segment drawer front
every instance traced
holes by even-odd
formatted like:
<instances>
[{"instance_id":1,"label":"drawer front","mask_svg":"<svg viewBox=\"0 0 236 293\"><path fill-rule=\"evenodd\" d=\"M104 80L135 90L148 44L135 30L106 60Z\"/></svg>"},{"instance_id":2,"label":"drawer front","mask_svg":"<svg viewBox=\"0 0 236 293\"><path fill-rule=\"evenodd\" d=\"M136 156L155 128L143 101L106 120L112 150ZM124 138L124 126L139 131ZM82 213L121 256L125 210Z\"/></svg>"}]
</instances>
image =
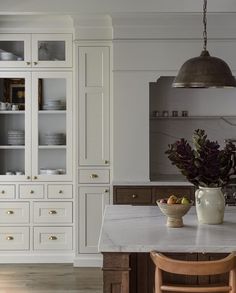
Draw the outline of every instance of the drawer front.
<instances>
[{"instance_id":1,"label":"drawer front","mask_svg":"<svg viewBox=\"0 0 236 293\"><path fill-rule=\"evenodd\" d=\"M72 203L70 202L34 202L34 223L72 223Z\"/></svg>"},{"instance_id":2,"label":"drawer front","mask_svg":"<svg viewBox=\"0 0 236 293\"><path fill-rule=\"evenodd\" d=\"M152 189L150 188L138 188L140 187L134 188L119 188L119 187L115 189L115 203L118 204L151 204L152 202Z\"/></svg>"},{"instance_id":3,"label":"drawer front","mask_svg":"<svg viewBox=\"0 0 236 293\"><path fill-rule=\"evenodd\" d=\"M155 187L154 194L154 198L155 202L157 199L164 198L166 198L170 196L171 195L175 195L178 197L186 196L187 197L192 200L194 200L194 187L190 186L185 186L187 187L181 186L173 186L171 187Z\"/></svg>"},{"instance_id":4,"label":"drawer front","mask_svg":"<svg viewBox=\"0 0 236 293\"><path fill-rule=\"evenodd\" d=\"M5 203L7 202L1 202L0 207L0 223L17 223L15 224L22 223L29 223L29 203L25 202L24 203L16 202L11 202Z\"/></svg>"},{"instance_id":5,"label":"drawer front","mask_svg":"<svg viewBox=\"0 0 236 293\"><path fill-rule=\"evenodd\" d=\"M57 184L53 185L48 185L48 198L52 199L56 199L71 198L73 197L73 189L72 185L60 185Z\"/></svg>"},{"instance_id":6,"label":"drawer front","mask_svg":"<svg viewBox=\"0 0 236 293\"><path fill-rule=\"evenodd\" d=\"M109 183L110 179L110 175L109 170L99 169L82 169L84 170L79 170L79 183Z\"/></svg>"},{"instance_id":7,"label":"drawer front","mask_svg":"<svg viewBox=\"0 0 236 293\"><path fill-rule=\"evenodd\" d=\"M72 245L73 241L72 236L72 227L35 227L34 230L34 249L37 250L70 250L73 248Z\"/></svg>"},{"instance_id":8,"label":"drawer front","mask_svg":"<svg viewBox=\"0 0 236 293\"><path fill-rule=\"evenodd\" d=\"M23 199L31 199L29 198L36 199L40 199L44 198L44 186L42 185L20 185L19 188L19 197Z\"/></svg>"},{"instance_id":9,"label":"drawer front","mask_svg":"<svg viewBox=\"0 0 236 293\"><path fill-rule=\"evenodd\" d=\"M0 250L28 250L29 248L29 228L27 227L0 227Z\"/></svg>"},{"instance_id":10,"label":"drawer front","mask_svg":"<svg viewBox=\"0 0 236 293\"><path fill-rule=\"evenodd\" d=\"M9 199L14 199L15 197L15 185L0 185L0 200Z\"/></svg>"}]
</instances>

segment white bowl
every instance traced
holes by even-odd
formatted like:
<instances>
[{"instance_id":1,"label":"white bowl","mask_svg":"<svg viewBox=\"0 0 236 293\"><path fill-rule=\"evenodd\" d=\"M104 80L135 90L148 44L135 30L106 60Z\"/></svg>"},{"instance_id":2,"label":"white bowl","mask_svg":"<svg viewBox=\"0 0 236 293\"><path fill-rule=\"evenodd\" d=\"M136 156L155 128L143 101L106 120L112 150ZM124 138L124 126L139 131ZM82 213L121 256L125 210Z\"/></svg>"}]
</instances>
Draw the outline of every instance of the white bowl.
<instances>
[{"instance_id":1,"label":"white bowl","mask_svg":"<svg viewBox=\"0 0 236 293\"><path fill-rule=\"evenodd\" d=\"M13 60L14 60L14 56L15 57L13 53L9 52L0 52L0 59L4 61Z\"/></svg>"}]
</instances>

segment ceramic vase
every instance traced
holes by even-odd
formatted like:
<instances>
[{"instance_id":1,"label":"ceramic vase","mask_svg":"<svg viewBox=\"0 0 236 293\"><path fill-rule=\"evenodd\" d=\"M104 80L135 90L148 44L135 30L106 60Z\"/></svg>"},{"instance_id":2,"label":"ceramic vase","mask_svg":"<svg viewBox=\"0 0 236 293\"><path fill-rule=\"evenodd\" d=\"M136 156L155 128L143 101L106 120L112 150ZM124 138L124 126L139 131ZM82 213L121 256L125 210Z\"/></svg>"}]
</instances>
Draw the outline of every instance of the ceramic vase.
<instances>
[{"instance_id":1,"label":"ceramic vase","mask_svg":"<svg viewBox=\"0 0 236 293\"><path fill-rule=\"evenodd\" d=\"M195 193L196 203L196 209L198 220L200 224L220 224L223 222L225 206L225 200L221 187L214 188L208 187L199 187L199 189L197 189Z\"/></svg>"}]
</instances>

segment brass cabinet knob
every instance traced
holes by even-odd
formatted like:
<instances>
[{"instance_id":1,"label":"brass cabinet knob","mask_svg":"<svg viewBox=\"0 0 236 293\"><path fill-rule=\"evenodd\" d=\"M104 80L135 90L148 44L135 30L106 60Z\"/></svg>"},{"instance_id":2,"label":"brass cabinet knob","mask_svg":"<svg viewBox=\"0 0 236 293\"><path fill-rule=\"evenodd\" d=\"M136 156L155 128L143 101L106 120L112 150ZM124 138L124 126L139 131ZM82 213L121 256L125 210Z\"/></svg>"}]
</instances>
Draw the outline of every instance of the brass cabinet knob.
<instances>
[{"instance_id":1,"label":"brass cabinet knob","mask_svg":"<svg viewBox=\"0 0 236 293\"><path fill-rule=\"evenodd\" d=\"M134 194L132 196L133 199L137 198L137 196L138 195Z\"/></svg>"},{"instance_id":2,"label":"brass cabinet knob","mask_svg":"<svg viewBox=\"0 0 236 293\"><path fill-rule=\"evenodd\" d=\"M15 212L10 210L6 212L9 216L10 215L15 214L13 213Z\"/></svg>"},{"instance_id":3,"label":"brass cabinet knob","mask_svg":"<svg viewBox=\"0 0 236 293\"><path fill-rule=\"evenodd\" d=\"M59 190L59 194L62 194L63 192L63 190Z\"/></svg>"},{"instance_id":4,"label":"brass cabinet knob","mask_svg":"<svg viewBox=\"0 0 236 293\"><path fill-rule=\"evenodd\" d=\"M33 194L34 192L34 190L32 190L31 189L30 194Z\"/></svg>"},{"instance_id":5,"label":"brass cabinet knob","mask_svg":"<svg viewBox=\"0 0 236 293\"><path fill-rule=\"evenodd\" d=\"M7 235L6 240L14 240L14 237L12 236L8 236Z\"/></svg>"},{"instance_id":6,"label":"brass cabinet knob","mask_svg":"<svg viewBox=\"0 0 236 293\"><path fill-rule=\"evenodd\" d=\"M107 164L110 162L107 160L105 160L104 163Z\"/></svg>"},{"instance_id":7,"label":"brass cabinet knob","mask_svg":"<svg viewBox=\"0 0 236 293\"><path fill-rule=\"evenodd\" d=\"M52 240L57 240L57 237L55 236L51 236L47 239Z\"/></svg>"},{"instance_id":8,"label":"brass cabinet knob","mask_svg":"<svg viewBox=\"0 0 236 293\"><path fill-rule=\"evenodd\" d=\"M28 61L28 62L25 63L28 65L30 65L32 63Z\"/></svg>"},{"instance_id":9,"label":"brass cabinet knob","mask_svg":"<svg viewBox=\"0 0 236 293\"><path fill-rule=\"evenodd\" d=\"M39 178L36 176L33 177L34 181L35 180Z\"/></svg>"},{"instance_id":10,"label":"brass cabinet knob","mask_svg":"<svg viewBox=\"0 0 236 293\"><path fill-rule=\"evenodd\" d=\"M2 189L1 194L5 194L5 190L3 190Z\"/></svg>"},{"instance_id":11,"label":"brass cabinet knob","mask_svg":"<svg viewBox=\"0 0 236 293\"><path fill-rule=\"evenodd\" d=\"M104 193L108 193L109 191L109 189L105 189L104 192Z\"/></svg>"},{"instance_id":12,"label":"brass cabinet knob","mask_svg":"<svg viewBox=\"0 0 236 293\"><path fill-rule=\"evenodd\" d=\"M34 62L33 61L34 65L38 65L38 62Z\"/></svg>"},{"instance_id":13,"label":"brass cabinet knob","mask_svg":"<svg viewBox=\"0 0 236 293\"><path fill-rule=\"evenodd\" d=\"M27 176L28 181L30 179L32 178L29 176Z\"/></svg>"},{"instance_id":14,"label":"brass cabinet knob","mask_svg":"<svg viewBox=\"0 0 236 293\"><path fill-rule=\"evenodd\" d=\"M48 212L50 213L48 214L52 215L57 214L57 211L53 210L52 210Z\"/></svg>"},{"instance_id":15,"label":"brass cabinet knob","mask_svg":"<svg viewBox=\"0 0 236 293\"><path fill-rule=\"evenodd\" d=\"M91 174L90 177L92 179L98 178L99 177L98 174Z\"/></svg>"}]
</instances>

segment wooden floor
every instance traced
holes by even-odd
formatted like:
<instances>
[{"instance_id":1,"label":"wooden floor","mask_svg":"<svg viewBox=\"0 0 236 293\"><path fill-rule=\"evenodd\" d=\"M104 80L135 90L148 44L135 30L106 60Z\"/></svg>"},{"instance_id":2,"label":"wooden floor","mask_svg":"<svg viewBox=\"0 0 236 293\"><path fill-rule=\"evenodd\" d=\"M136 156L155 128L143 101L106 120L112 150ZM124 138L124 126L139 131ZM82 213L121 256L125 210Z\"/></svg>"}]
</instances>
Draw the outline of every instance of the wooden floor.
<instances>
[{"instance_id":1,"label":"wooden floor","mask_svg":"<svg viewBox=\"0 0 236 293\"><path fill-rule=\"evenodd\" d=\"M75 268L69 264L32 264L28 265L18 264L0 264L0 293L31 293L29 292L38 293L52 293L56 292L61 293L68 293L72 292L83 293L102 293L102 272L100 268Z\"/></svg>"}]
</instances>

